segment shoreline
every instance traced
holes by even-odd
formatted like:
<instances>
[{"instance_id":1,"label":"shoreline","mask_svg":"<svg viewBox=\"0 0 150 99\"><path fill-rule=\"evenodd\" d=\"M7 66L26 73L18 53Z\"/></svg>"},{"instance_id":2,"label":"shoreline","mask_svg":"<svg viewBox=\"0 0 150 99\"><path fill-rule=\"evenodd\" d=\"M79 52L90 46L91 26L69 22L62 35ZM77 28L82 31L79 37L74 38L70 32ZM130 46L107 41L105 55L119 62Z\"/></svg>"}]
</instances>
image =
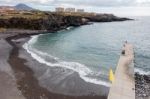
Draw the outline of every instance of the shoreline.
<instances>
[{"instance_id":1,"label":"shoreline","mask_svg":"<svg viewBox=\"0 0 150 99\"><path fill-rule=\"evenodd\" d=\"M57 62L59 61L59 58L54 56L52 56L48 54L35 49L30 48L30 45L32 45L32 43L36 41L40 35L36 35L38 36L32 36L30 40L26 43L23 46L23 47L27 52L28 53L32 56L32 58L39 62L39 63L44 64L51 67L56 67L70 69L72 71L77 72L75 73L79 74L80 78L81 78L86 82L94 84L99 85L105 86L109 88L111 84L109 81L97 80L93 78L94 79L90 78L89 78L83 75L84 73L89 72L93 72L83 64L78 62L70 61L63 61L68 63L65 64ZM47 59L46 57L46 60L39 55L43 55L47 57L51 57ZM83 71L78 69L83 68L85 69ZM75 67L74 66L78 65L80 66L78 67L79 66ZM73 65L73 66L69 66L69 65ZM48 34L43 34L46 35Z\"/></svg>"},{"instance_id":2,"label":"shoreline","mask_svg":"<svg viewBox=\"0 0 150 99\"><path fill-rule=\"evenodd\" d=\"M31 59L32 62L34 60L31 57L28 59L25 57L26 58L20 57L20 53L22 54L21 56L24 55L24 53L28 55L26 56L30 56L27 52L23 51L22 48L20 44L20 43L24 43L24 41L23 41L19 41L15 43L15 41L10 41L12 42L8 42L12 45L13 49L17 49L17 51L13 50L12 54L11 52L12 58L10 60L13 62L12 59L14 58L16 60L13 64L15 65L10 67L12 68L13 66L14 68L17 63L18 60L20 64L22 64L19 66L24 66L28 68L24 69L20 69L22 73L21 73L21 77L19 74L17 75L18 78L18 75L19 75L19 80L24 74L23 73L28 71L29 70L30 74L31 72L32 77L27 77L26 79L32 78L33 79L35 80L28 83L30 84L30 83L32 84L33 82L36 83L37 88L47 91L43 92L51 95L47 95L40 93L40 95L42 94L42 96L35 97L37 98L35 99L40 99L42 97L44 99L54 98L59 99L63 97L66 99L94 99L92 98L97 99L107 99L107 98L106 94L105 96L96 96L93 94L92 94L88 96L72 96L59 94L55 94L55 92L51 92L51 91L45 89L47 88L45 86L45 88L39 84L39 82L35 76L36 75L35 73L27 63ZM8 34L10 35L2 34L7 36L2 37L4 36L1 37L1 34L0 36L2 39L2 40L6 38L8 39L9 38L18 40L17 39L27 38L27 40L25 40L25 41L29 40L29 37L33 35L39 35L37 34L19 34L15 33L17 34ZM22 88L26 88L26 84L24 87L25 82L21 82L22 84L22 86L20 87L20 85L18 88ZM28 93L28 95L33 97L34 98L34 96L32 96L32 95L27 92L27 93L24 94L27 94ZM140 99L142 98L143 99L149 99L146 97L143 98L143 95ZM18 73L20 73L20 70L19 72L15 70L12 70L17 73ZM143 75L139 74L141 75L137 75L137 77L140 76L140 77ZM31 97L25 97L28 99L28 98L31 99ZM145 77L149 75L144 75ZM138 80L136 81L142 81L140 80L136 79ZM32 88L35 88L33 85ZM138 88L142 88L140 87L135 87ZM40 33L38 34L42 34L44 33ZM33 89L29 89L27 90L31 90ZM140 93L136 93L136 95L138 94ZM29 76L31 75L26 74ZM139 97L137 97L137 99L139 98ZM20 83L18 85L18 83L17 81L18 86ZM36 93L35 96L37 95ZM23 98L18 98L21 99ZM3 46L5 46L4 44ZM23 54L21 53L23 52ZM37 62L36 60L35 62ZM39 64L38 62L37 64ZM38 65L37 67L39 67ZM41 67L40 69L42 69Z\"/></svg>"},{"instance_id":3,"label":"shoreline","mask_svg":"<svg viewBox=\"0 0 150 99\"><path fill-rule=\"evenodd\" d=\"M39 84L38 78L36 78L32 67L32 70L29 65L28 67L26 64L26 62L29 60L22 58L19 57L20 51L22 48L19 44L19 46L17 45L19 43L25 43L21 41L16 44L14 41L10 41L13 39L28 38L28 42L29 38L32 35L24 35L20 34L22 35L9 36L11 37L6 38L7 42L11 45L12 45L13 48L10 54L10 56L8 62L10 63L11 67L15 73L15 77L16 77L19 90L21 90L22 94L28 99L33 98L31 97L36 97L36 99L40 99L41 96L43 99L47 99L52 98L59 99L63 97L66 99L94 99L107 99L107 95L106 94L102 95L97 95L93 93L88 92L87 91L88 95L84 95L76 96L77 95L72 96L70 95L56 94L58 92L51 92ZM101 86L97 88L106 88ZM89 85L94 85L92 84L86 84ZM107 90L108 93L108 89L104 89ZM26 54L28 54L27 51ZM80 79L78 78L77 78L78 80ZM93 86L96 87L96 86L97 85ZM78 85L80 86L79 83ZM38 64L40 64L39 62ZM38 92L38 96L37 94ZM91 87L92 89L92 86Z\"/></svg>"},{"instance_id":4,"label":"shoreline","mask_svg":"<svg viewBox=\"0 0 150 99\"><path fill-rule=\"evenodd\" d=\"M14 73L11 67L7 61L9 57L9 54L12 49L12 48L4 39L0 39L0 51L1 49L0 58L0 79L1 77L0 84L0 98L3 99L25 99L21 93L20 90L18 90L15 77L13 74Z\"/></svg>"},{"instance_id":5,"label":"shoreline","mask_svg":"<svg viewBox=\"0 0 150 99\"><path fill-rule=\"evenodd\" d=\"M26 99L30 99L32 97L37 96L37 97L35 98L40 99L39 97L43 97L45 99L49 99L45 97L52 97L58 99L62 98L63 96L66 99L77 99L76 97L78 97L78 99L93 99L93 98L96 99L107 99L107 95L103 96L97 96L93 95L85 96L73 96L58 94L51 92L45 88L43 86L42 88L40 84L37 83L39 82L35 76L34 78L34 71L29 67L25 65L24 65L26 61L29 61L26 59L20 58L19 55L20 54L19 51L20 50L22 49L22 44L26 42L31 38L29 37L33 35L24 35L21 34L17 35L10 36L7 38L6 39L12 47L13 48L11 53L9 54L12 56L10 56L8 61L12 64L11 66L12 70L15 65L19 63L20 64L25 67L26 67L26 69L20 68L19 67L15 68L14 72L16 72L15 74L17 73L16 69L18 68L23 71L21 72L26 72L27 78L24 78L24 80L22 80L17 81L17 86L21 86L17 88L20 90L22 90L20 91L25 93L22 95L26 96ZM135 74L136 75L135 77L136 81L136 85L135 89L137 89L138 91L136 91L136 95L137 99L140 97L144 97L143 99L147 99L149 98L146 98L147 94L146 95L145 97L145 94L143 93L139 93L140 90L139 90L140 86L137 86L139 82L141 84L140 80L136 79L141 76L145 78L150 76L147 75ZM30 78L31 80L31 82L28 82L29 85L34 83L35 83L35 84L38 89L39 87L39 90L45 90L43 91L44 92L40 91L39 96L35 95L31 94L33 95L29 94L33 92L32 91L30 91L35 88L35 86L33 89L32 87L32 86L26 89L27 88L23 85L26 85L26 82L23 81L29 81ZM24 41L20 41L15 43L16 42L10 40L15 39L17 40L20 39L25 39L23 38L28 38ZM22 43L21 45L17 45L18 43ZM29 91L27 92L23 90L31 90ZM18 76L14 75L17 77L19 76L17 75L21 75L19 74L16 75ZM29 77L31 73L31 75L33 76ZM27 71L29 71L29 75L28 73ZM45 95L45 93L47 94L49 95ZM26 54L28 54L27 51ZM18 80L18 78L16 78L17 80ZM32 81L33 79L35 81ZM36 94L37 92L35 91ZM145 88L144 90L146 90ZM28 96L27 94L28 92ZM13 61L14 60L16 61ZM25 94L27 95L24 95Z\"/></svg>"}]
</instances>

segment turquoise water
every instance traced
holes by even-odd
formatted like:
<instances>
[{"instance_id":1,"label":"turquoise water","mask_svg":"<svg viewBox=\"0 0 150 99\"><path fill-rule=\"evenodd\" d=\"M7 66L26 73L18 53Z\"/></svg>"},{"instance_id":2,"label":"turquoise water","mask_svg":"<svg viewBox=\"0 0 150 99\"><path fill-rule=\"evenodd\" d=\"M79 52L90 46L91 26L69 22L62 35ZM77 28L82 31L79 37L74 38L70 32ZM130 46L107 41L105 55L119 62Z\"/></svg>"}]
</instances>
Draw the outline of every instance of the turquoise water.
<instances>
[{"instance_id":1,"label":"turquoise water","mask_svg":"<svg viewBox=\"0 0 150 99\"><path fill-rule=\"evenodd\" d=\"M126 40L131 43L134 44L135 52L135 57L136 55L135 61L136 71L138 71L142 73L149 73L150 69L150 65L149 67L150 61L150 26L150 17L135 17L133 18L137 20L131 21L118 22L102 23L95 23L91 25L87 25L75 28L70 28L67 30L60 31L56 33L51 34L53 33L33 37L27 44L26 49L31 53L33 57L37 59L37 60L50 66L56 66L70 69L75 71L79 73L80 76L86 81L98 84L108 85L108 76L109 70L111 67L114 71L115 70L119 57L121 50L123 44Z\"/></svg>"}]
</instances>

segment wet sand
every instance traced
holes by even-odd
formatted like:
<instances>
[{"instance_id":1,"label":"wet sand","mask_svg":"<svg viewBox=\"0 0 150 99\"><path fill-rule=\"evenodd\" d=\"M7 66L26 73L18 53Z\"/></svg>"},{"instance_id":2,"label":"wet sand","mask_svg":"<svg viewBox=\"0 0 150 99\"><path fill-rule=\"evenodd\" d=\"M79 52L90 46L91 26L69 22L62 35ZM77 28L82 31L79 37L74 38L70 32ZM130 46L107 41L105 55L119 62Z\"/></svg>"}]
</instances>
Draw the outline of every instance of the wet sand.
<instances>
[{"instance_id":1,"label":"wet sand","mask_svg":"<svg viewBox=\"0 0 150 99\"><path fill-rule=\"evenodd\" d=\"M26 99L107 99L109 88L104 86L88 83L81 79L77 73L71 70L58 67L51 67L44 65L46 64L41 64L32 58L30 54L29 54L22 48L22 44L24 44L28 39L29 41L29 36L25 35L18 35L20 36L16 36L7 38L8 43L13 47L10 50L10 54L8 60L9 65L10 63L10 68L11 68L13 72L12 74L16 80L15 79L16 87L15 85L16 90L20 92L21 93L17 96L20 96L24 98L16 98L14 99L21 99L25 98ZM1 88L5 90L7 86L3 88L1 84L0 87ZM13 40L11 39L16 39L17 37L17 41ZM2 98L5 99L10 99L8 98ZM3 76L1 76L5 78L7 77ZM0 97L1 99L1 94Z\"/></svg>"},{"instance_id":2,"label":"wet sand","mask_svg":"<svg viewBox=\"0 0 150 99\"><path fill-rule=\"evenodd\" d=\"M20 90L17 89L16 79L15 78L13 74L13 70L12 70L10 65L9 65L7 61L9 56L9 54L12 49L12 47L3 39L1 39L0 42L0 52L1 50L0 55L0 99L25 99L23 95L21 94Z\"/></svg>"}]
</instances>

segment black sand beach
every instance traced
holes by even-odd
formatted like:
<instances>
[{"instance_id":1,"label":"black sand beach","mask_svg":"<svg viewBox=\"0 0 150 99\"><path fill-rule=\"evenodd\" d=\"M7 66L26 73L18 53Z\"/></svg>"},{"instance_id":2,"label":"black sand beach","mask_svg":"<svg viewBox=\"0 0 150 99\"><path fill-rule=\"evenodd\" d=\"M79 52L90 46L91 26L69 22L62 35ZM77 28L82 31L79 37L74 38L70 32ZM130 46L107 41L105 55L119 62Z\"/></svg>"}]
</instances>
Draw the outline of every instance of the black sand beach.
<instances>
[{"instance_id":1,"label":"black sand beach","mask_svg":"<svg viewBox=\"0 0 150 99\"><path fill-rule=\"evenodd\" d=\"M7 61L9 57L9 54L12 49L12 48L4 39L0 39L0 52L1 50L0 55L0 99L25 99L22 95L20 91L21 90L18 90L15 77L13 74L14 73L12 69Z\"/></svg>"},{"instance_id":2,"label":"black sand beach","mask_svg":"<svg viewBox=\"0 0 150 99\"><path fill-rule=\"evenodd\" d=\"M4 56L3 54L0 58L4 59L9 66L12 72L11 74L15 80L12 82L11 79L13 78L6 77L8 74L2 72L2 75L3 74L1 79L5 79L9 81L7 82L10 83L14 83L14 85L9 87L8 84L4 86L2 82L5 80L1 80L1 83L0 88L3 89L1 93L3 97L0 97L0 98L7 99L12 99L12 97L11 96L6 98L5 93L3 92L7 87L11 88L12 86L16 91L17 92L9 90L9 92L13 92L12 94L16 95L15 99L66 99L107 99L109 88L108 88L104 86L97 85L90 83L88 83L81 79L77 73L71 70L58 67L50 67L43 64L41 64L32 58L30 54L27 53L25 49L22 48L22 45L29 40L30 36L21 34L22 35L15 35L17 36L11 35L5 35L2 37L6 37L6 42L4 38L0 41L5 41L6 44L2 44L1 45L4 49L0 50L3 52L5 51L5 47L7 43L7 45L10 47L6 49L9 51L7 55L8 59L2 56ZM0 71L5 67L5 64L1 64L2 69ZM69 73L65 73L68 72L69 70Z\"/></svg>"},{"instance_id":3,"label":"black sand beach","mask_svg":"<svg viewBox=\"0 0 150 99\"><path fill-rule=\"evenodd\" d=\"M79 74L71 70L63 68L57 67L49 67L43 64L41 64L37 61L32 58L30 54L26 53L28 52L22 48L23 44L28 41L31 35L35 35L53 32L55 32L59 30L65 29L70 26L75 26L75 27L83 25L88 25L88 22L103 22L122 21L131 20L127 18L120 18L115 16L111 14L101 14L95 17L91 16L87 17L85 22L83 19L84 16L68 16L60 15L56 13L48 13L42 12L42 14L48 17L39 19L35 17L36 18L16 18L14 13L13 18L3 19L3 17L0 21L0 27L3 28L7 28L1 31L0 32L0 39L6 43L7 44L1 44L0 48L2 48L0 52L4 55L0 55L1 61L0 59L1 62L0 67L1 65L0 71L2 71L5 66L9 67L12 72L11 75L13 75L13 80L12 78L10 79L15 81L9 81L10 83L14 83L14 85L8 87L14 87L16 91L16 92L13 91L13 95L17 97L14 99L20 99L24 98L29 99L84 99L106 99L108 94L109 88L107 87L94 84L86 82L82 79L80 78ZM5 89L3 90L2 91L2 95L0 95L5 97L0 97L0 98L5 99L12 99L11 96L6 98L5 90L8 86L2 87L4 82L3 81L5 80L0 80L1 86L0 84L0 89ZM3 75L1 79L5 79L5 75L4 77ZM6 51L9 51L6 53L2 53ZM8 77L6 80L10 80ZM6 54L7 58L4 57ZM37 16L37 14L33 13L34 14ZM5 51L5 47L6 45L6 50ZM12 92L11 90L8 91ZM30 16L33 17L33 15ZM9 72L6 73L9 74ZM10 95L9 92L8 95ZM17 98L20 97L22 98Z\"/></svg>"}]
</instances>

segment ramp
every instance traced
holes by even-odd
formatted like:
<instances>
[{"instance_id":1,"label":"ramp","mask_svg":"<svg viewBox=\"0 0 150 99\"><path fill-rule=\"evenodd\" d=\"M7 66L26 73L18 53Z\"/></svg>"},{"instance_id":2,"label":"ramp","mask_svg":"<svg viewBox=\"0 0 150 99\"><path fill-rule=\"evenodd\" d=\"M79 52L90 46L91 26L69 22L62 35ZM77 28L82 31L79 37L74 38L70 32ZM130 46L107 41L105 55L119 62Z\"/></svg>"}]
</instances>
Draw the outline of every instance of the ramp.
<instances>
[{"instance_id":1,"label":"ramp","mask_svg":"<svg viewBox=\"0 0 150 99\"><path fill-rule=\"evenodd\" d=\"M109 95L108 94L108 99L135 99L135 87L134 72L134 62L133 64L134 59L134 55L133 46L130 44L126 43L123 48L122 50L125 52L124 55L121 55L118 63L117 68L115 72L115 79L110 88Z\"/></svg>"}]
</instances>

